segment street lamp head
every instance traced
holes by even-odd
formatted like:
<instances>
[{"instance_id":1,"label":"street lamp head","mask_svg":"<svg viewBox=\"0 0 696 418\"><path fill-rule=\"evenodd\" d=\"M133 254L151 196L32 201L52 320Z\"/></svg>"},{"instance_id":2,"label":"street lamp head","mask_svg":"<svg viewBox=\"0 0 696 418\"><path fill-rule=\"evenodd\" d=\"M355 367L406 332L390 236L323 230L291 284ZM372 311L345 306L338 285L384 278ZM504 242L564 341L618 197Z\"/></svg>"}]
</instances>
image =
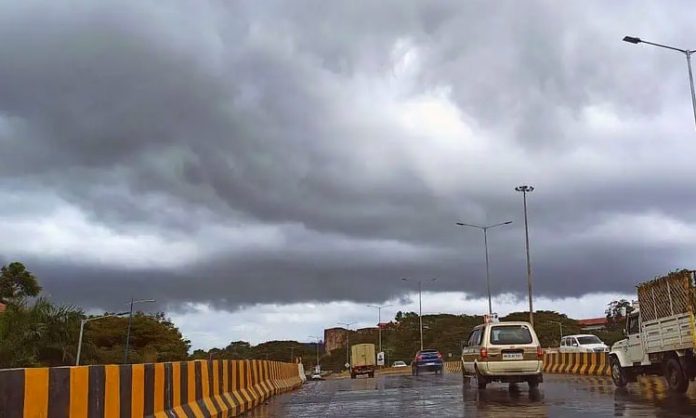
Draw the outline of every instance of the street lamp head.
<instances>
[{"instance_id":1,"label":"street lamp head","mask_svg":"<svg viewBox=\"0 0 696 418\"><path fill-rule=\"evenodd\" d=\"M625 36L623 39L624 42L635 44L641 43L642 41L641 39L637 37Z\"/></svg>"},{"instance_id":2,"label":"street lamp head","mask_svg":"<svg viewBox=\"0 0 696 418\"><path fill-rule=\"evenodd\" d=\"M515 188L516 191L521 192L532 192L534 189L534 187L532 186L523 185Z\"/></svg>"}]
</instances>

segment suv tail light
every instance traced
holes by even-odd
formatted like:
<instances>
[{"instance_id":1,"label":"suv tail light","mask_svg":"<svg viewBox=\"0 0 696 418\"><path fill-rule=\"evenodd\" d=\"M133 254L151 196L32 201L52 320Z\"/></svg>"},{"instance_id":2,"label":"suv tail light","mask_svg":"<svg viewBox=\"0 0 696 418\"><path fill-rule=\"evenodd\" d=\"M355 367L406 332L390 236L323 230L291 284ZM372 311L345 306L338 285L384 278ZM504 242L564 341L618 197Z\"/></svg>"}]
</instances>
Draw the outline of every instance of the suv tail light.
<instances>
[{"instance_id":1,"label":"suv tail light","mask_svg":"<svg viewBox=\"0 0 696 418\"><path fill-rule=\"evenodd\" d=\"M442 355L438 352L437 355L438 359L442 359Z\"/></svg>"},{"instance_id":2,"label":"suv tail light","mask_svg":"<svg viewBox=\"0 0 696 418\"><path fill-rule=\"evenodd\" d=\"M420 361L422 360L422 356L421 355L417 355L416 357L416 361Z\"/></svg>"},{"instance_id":3,"label":"suv tail light","mask_svg":"<svg viewBox=\"0 0 696 418\"><path fill-rule=\"evenodd\" d=\"M486 348L480 348L480 356L482 360L487 360L488 358L488 352Z\"/></svg>"},{"instance_id":4,"label":"suv tail light","mask_svg":"<svg viewBox=\"0 0 696 418\"><path fill-rule=\"evenodd\" d=\"M536 353L538 359L543 359L544 353L544 351L542 347L541 346L537 346Z\"/></svg>"}]
</instances>

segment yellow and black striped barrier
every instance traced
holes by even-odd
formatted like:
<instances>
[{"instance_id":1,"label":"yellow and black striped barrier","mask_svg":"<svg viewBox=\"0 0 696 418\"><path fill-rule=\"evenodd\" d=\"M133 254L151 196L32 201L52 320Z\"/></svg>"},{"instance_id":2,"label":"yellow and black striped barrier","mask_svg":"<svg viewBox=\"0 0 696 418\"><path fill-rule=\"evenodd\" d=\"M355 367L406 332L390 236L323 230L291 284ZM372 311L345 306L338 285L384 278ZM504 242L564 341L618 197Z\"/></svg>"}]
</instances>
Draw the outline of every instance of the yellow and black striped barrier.
<instances>
[{"instance_id":1,"label":"yellow and black striped barrier","mask_svg":"<svg viewBox=\"0 0 696 418\"><path fill-rule=\"evenodd\" d=\"M545 352L543 360L543 371L546 373L559 373L598 376L610 376L610 369L608 355L607 353L571 353ZM456 373L461 372L461 361L445 362L445 370L449 373Z\"/></svg>"},{"instance_id":2,"label":"yellow and black striped barrier","mask_svg":"<svg viewBox=\"0 0 696 418\"><path fill-rule=\"evenodd\" d=\"M461 373L462 371L462 365L461 361L449 361L444 363L444 368L447 373Z\"/></svg>"},{"instance_id":3,"label":"yellow and black striped barrier","mask_svg":"<svg viewBox=\"0 0 696 418\"><path fill-rule=\"evenodd\" d=\"M271 396L296 388L302 384L298 364L256 360L213 360L146 364L14 369L0 370L0 415L4 418L109 418L132 417L204 417L235 416L252 408Z\"/></svg>"},{"instance_id":4,"label":"yellow and black striped barrier","mask_svg":"<svg viewBox=\"0 0 696 418\"><path fill-rule=\"evenodd\" d=\"M610 376L610 370L608 353L570 353L546 352L544 355L544 365L543 370L547 373L558 373L603 376Z\"/></svg>"}]
</instances>

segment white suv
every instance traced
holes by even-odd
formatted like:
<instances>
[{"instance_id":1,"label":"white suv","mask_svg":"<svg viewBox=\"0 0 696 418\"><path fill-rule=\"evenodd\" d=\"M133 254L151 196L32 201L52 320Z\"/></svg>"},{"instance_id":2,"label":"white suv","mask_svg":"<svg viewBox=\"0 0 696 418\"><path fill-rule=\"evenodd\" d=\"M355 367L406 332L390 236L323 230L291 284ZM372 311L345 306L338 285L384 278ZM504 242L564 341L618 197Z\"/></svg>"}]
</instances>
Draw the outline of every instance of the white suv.
<instances>
[{"instance_id":1,"label":"white suv","mask_svg":"<svg viewBox=\"0 0 696 418\"><path fill-rule=\"evenodd\" d=\"M581 335L574 335L564 336L561 340L559 350L562 353L587 352L608 352L609 350L608 346L601 341L597 336L589 334L583 334Z\"/></svg>"}]
</instances>

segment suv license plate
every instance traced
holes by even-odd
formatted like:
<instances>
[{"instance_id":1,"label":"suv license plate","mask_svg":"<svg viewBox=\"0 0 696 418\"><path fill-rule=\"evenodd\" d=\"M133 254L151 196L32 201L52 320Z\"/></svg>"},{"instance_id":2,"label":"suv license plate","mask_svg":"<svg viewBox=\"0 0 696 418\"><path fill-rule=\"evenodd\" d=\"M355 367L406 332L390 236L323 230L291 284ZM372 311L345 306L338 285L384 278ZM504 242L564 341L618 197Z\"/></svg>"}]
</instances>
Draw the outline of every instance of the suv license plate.
<instances>
[{"instance_id":1,"label":"suv license plate","mask_svg":"<svg viewBox=\"0 0 696 418\"><path fill-rule=\"evenodd\" d=\"M522 360L523 358L523 354L521 353L503 353L502 355L502 359L505 360Z\"/></svg>"}]
</instances>

